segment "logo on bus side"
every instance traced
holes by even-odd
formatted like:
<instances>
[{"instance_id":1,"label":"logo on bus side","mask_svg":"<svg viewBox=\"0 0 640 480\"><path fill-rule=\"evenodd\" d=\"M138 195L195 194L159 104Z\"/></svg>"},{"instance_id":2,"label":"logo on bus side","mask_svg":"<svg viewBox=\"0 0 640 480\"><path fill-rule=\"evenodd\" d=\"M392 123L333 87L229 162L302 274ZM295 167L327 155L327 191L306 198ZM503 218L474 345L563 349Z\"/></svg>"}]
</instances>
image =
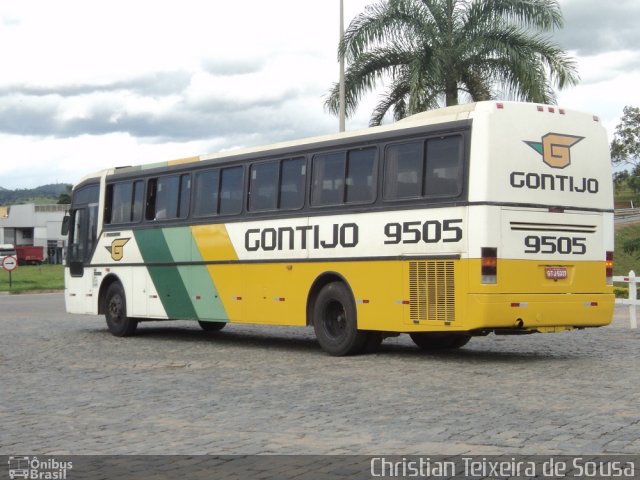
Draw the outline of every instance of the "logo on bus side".
<instances>
[{"instance_id":1,"label":"logo on bus side","mask_svg":"<svg viewBox=\"0 0 640 480\"><path fill-rule=\"evenodd\" d=\"M130 240L130 236L129 238L121 238L113 240L110 247L104 247L111 253L111 257L114 261L118 261L122 260L124 254L124 250L123 248L126 243Z\"/></svg>"},{"instance_id":2,"label":"logo on bus side","mask_svg":"<svg viewBox=\"0 0 640 480\"><path fill-rule=\"evenodd\" d=\"M570 165L571 161L570 148L585 138L583 137L553 133L548 133L542 137L542 142L523 141L542 156L544 163L553 168L561 169Z\"/></svg>"}]
</instances>

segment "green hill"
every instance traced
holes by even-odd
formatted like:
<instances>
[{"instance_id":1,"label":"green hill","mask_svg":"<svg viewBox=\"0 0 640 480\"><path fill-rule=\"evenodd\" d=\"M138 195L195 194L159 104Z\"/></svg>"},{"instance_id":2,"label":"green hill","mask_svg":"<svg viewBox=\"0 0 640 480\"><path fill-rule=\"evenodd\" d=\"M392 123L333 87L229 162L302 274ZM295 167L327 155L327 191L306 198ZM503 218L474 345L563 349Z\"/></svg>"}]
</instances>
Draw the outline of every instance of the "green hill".
<instances>
[{"instance_id":1,"label":"green hill","mask_svg":"<svg viewBox=\"0 0 640 480\"><path fill-rule=\"evenodd\" d=\"M59 183L56 184L49 184L30 189L19 189L11 190L0 187L0 205L6 205L32 203L40 204L53 203L57 203L61 194L70 192L71 184Z\"/></svg>"}]
</instances>

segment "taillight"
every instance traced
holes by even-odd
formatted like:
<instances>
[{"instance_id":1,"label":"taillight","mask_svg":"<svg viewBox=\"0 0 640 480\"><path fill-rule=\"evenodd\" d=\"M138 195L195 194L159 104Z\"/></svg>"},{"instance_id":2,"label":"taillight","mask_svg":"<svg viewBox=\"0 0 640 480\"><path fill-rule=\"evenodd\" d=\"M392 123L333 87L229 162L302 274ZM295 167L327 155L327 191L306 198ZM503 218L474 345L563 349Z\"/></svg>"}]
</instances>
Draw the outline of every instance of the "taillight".
<instances>
[{"instance_id":1,"label":"taillight","mask_svg":"<svg viewBox=\"0 0 640 480\"><path fill-rule=\"evenodd\" d=\"M481 247L481 283L486 284L497 284L497 248L491 247Z\"/></svg>"},{"instance_id":2,"label":"taillight","mask_svg":"<svg viewBox=\"0 0 640 480\"><path fill-rule=\"evenodd\" d=\"M606 268L606 281L608 285L612 285L613 283L613 252L611 251L607 251L606 254L606 260L605 264Z\"/></svg>"}]
</instances>

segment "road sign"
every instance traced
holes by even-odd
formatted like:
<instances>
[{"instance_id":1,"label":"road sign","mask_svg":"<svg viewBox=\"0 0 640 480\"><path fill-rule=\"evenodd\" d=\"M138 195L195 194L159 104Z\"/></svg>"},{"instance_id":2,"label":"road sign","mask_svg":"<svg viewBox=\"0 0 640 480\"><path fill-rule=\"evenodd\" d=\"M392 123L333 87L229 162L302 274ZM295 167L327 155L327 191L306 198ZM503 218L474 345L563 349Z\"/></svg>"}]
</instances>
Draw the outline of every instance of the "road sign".
<instances>
[{"instance_id":1,"label":"road sign","mask_svg":"<svg viewBox=\"0 0 640 480\"><path fill-rule=\"evenodd\" d=\"M7 256L2 258L2 268L7 271L10 272L14 271L18 266L18 261L16 256Z\"/></svg>"}]
</instances>

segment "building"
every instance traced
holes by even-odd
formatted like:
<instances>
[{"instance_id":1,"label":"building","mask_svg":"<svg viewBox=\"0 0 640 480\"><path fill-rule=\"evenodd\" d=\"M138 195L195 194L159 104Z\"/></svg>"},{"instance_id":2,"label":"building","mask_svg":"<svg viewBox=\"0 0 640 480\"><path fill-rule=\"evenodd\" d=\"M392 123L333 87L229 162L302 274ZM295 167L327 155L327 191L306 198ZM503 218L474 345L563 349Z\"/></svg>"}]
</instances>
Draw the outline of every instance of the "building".
<instances>
[{"instance_id":1,"label":"building","mask_svg":"<svg viewBox=\"0 0 640 480\"><path fill-rule=\"evenodd\" d=\"M61 227L65 213L69 209L69 205L60 205L56 204L46 205L25 204L0 207L0 244L13 244L17 246L42 246L49 263L62 263L67 238L61 235Z\"/></svg>"}]
</instances>

